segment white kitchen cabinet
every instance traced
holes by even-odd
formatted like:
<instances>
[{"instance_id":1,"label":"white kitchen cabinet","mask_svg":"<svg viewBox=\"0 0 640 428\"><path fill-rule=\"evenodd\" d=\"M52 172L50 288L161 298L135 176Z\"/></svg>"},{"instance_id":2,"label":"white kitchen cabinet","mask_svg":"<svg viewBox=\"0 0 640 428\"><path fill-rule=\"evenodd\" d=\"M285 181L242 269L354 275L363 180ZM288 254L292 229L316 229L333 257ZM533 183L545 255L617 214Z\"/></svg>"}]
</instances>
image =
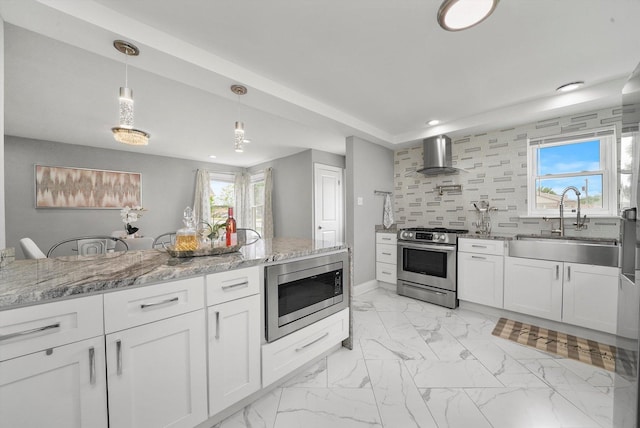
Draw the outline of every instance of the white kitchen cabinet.
<instances>
[{"instance_id":1,"label":"white kitchen cabinet","mask_svg":"<svg viewBox=\"0 0 640 428\"><path fill-rule=\"evenodd\" d=\"M503 308L504 272L504 241L495 240L466 239L462 238L458 240L457 264L458 268L458 299L499 308Z\"/></svg>"},{"instance_id":2,"label":"white kitchen cabinet","mask_svg":"<svg viewBox=\"0 0 640 428\"><path fill-rule=\"evenodd\" d=\"M260 344L262 339L261 328L260 273L259 266L208 275L206 278L207 288L208 321L209 377L209 416L214 415L260 389L261 385L260 364Z\"/></svg>"},{"instance_id":3,"label":"white kitchen cabinet","mask_svg":"<svg viewBox=\"0 0 640 428\"><path fill-rule=\"evenodd\" d=\"M205 344L206 337L204 309L196 311L106 335L107 372L110 428L127 427L193 427L207 419L206 351Z\"/></svg>"},{"instance_id":4,"label":"white kitchen cabinet","mask_svg":"<svg viewBox=\"0 0 640 428\"><path fill-rule=\"evenodd\" d=\"M504 280L504 309L536 316L547 319L558 321L562 321L563 269L563 263L561 262L510 257L505 257Z\"/></svg>"},{"instance_id":5,"label":"white kitchen cabinet","mask_svg":"<svg viewBox=\"0 0 640 428\"><path fill-rule=\"evenodd\" d=\"M106 381L105 375L102 296L91 296L14 309L0 312L0 425L10 427L107 427Z\"/></svg>"},{"instance_id":6,"label":"white kitchen cabinet","mask_svg":"<svg viewBox=\"0 0 640 428\"><path fill-rule=\"evenodd\" d=\"M378 232L376 235L376 279L379 281L395 284L397 281L397 236L393 233Z\"/></svg>"},{"instance_id":7,"label":"white kitchen cabinet","mask_svg":"<svg viewBox=\"0 0 640 428\"><path fill-rule=\"evenodd\" d=\"M337 345L349 336L349 307L339 312L272 342L262 346L262 379L263 387L266 387Z\"/></svg>"},{"instance_id":8,"label":"white kitchen cabinet","mask_svg":"<svg viewBox=\"0 0 640 428\"><path fill-rule=\"evenodd\" d=\"M615 334L617 322L617 299L619 283L619 268L563 262L507 257L505 261L505 286L504 297L505 309L511 310L553 320Z\"/></svg>"},{"instance_id":9,"label":"white kitchen cabinet","mask_svg":"<svg viewBox=\"0 0 640 428\"><path fill-rule=\"evenodd\" d=\"M209 415L212 416L260 389L260 344L261 340L260 303L260 295L250 296L208 307L209 382Z\"/></svg>"},{"instance_id":10,"label":"white kitchen cabinet","mask_svg":"<svg viewBox=\"0 0 640 428\"><path fill-rule=\"evenodd\" d=\"M615 267L610 267L570 263L564 263L563 304L562 321L568 323L615 334L617 321L617 301L619 281L619 269Z\"/></svg>"},{"instance_id":11,"label":"white kitchen cabinet","mask_svg":"<svg viewBox=\"0 0 640 428\"><path fill-rule=\"evenodd\" d=\"M106 353L110 427L192 427L207 419L206 324L204 306L204 277L197 277L104 294L106 337Z\"/></svg>"},{"instance_id":12,"label":"white kitchen cabinet","mask_svg":"<svg viewBox=\"0 0 640 428\"><path fill-rule=\"evenodd\" d=\"M22 427L79 428L84 427L107 428L107 410L104 350L104 335L96 337L48 349L0 362L0 425L8 427Z\"/></svg>"}]
</instances>

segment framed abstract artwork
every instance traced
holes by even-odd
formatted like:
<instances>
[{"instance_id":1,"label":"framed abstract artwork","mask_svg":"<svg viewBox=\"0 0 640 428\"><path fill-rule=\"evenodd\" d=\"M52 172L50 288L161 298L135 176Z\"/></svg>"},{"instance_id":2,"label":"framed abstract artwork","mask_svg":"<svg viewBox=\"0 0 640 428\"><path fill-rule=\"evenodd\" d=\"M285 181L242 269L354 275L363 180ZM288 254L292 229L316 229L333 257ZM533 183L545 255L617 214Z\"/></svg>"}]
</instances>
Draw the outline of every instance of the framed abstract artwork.
<instances>
[{"instance_id":1,"label":"framed abstract artwork","mask_svg":"<svg viewBox=\"0 0 640 428\"><path fill-rule=\"evenodd\" d=\"M55 167L39 165L35 165L35 208L42 208L107 209L119 209L126 206L142 206L141 183L141 173L65 167Z\"/></svg>"}]
</instances>

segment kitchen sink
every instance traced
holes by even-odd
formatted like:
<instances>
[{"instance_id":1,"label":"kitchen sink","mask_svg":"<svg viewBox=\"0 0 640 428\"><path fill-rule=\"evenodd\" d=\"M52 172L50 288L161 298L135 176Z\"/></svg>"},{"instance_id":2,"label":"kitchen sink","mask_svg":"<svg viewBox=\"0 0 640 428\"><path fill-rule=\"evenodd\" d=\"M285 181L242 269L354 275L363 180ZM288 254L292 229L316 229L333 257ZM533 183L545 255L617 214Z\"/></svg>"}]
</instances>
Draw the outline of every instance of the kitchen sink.
<instances>
[{"instance_id":1,"label":"kitchen sink","mask_svg":"<svg viewBox=\"0 0 640 428\"><path fill-rule=\"evenodd\" d=\"M578 263L616 267L620 267L620 246L618 240L611 238L574 237L546 235L516 235L514 240L509 241L509 256L546 260Z\"/></svg>"}]
</instances>

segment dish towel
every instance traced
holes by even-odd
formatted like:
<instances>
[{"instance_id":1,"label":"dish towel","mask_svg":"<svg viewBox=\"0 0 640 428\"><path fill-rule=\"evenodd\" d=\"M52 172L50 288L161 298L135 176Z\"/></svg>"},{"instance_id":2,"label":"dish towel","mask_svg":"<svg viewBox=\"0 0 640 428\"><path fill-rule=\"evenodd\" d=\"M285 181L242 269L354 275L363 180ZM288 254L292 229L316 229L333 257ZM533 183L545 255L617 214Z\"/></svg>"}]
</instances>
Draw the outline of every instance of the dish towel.
<instances>
[{"instance_id":1,"label":"dish towel","mask_svg":"<svg viewBox=\"0 0 640 428\"><path fill-rule=\"evenodd\" d=\"M389 194L385 195L383 210L383 224L386 229L390 228L394 224L393 211L393 207L391 202L391 198Z\"/></svg>"}]
</instances>

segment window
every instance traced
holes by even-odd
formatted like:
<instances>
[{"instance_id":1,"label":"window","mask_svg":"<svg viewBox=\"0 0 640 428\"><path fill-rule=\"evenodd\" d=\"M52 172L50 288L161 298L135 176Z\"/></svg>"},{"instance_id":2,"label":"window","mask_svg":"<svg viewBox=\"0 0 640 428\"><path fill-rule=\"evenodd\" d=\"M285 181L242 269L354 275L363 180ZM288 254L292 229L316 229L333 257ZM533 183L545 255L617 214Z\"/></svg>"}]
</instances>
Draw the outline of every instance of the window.
<instances>
[{"instance_id":1,"label":"window","mask_svg":"<svg viewBox=\"0 0 640 428\"><path fill-rule=\"evenodd\" d=\"M214 173L213 171L210 175L210 186L211 190L210 203L212 220L212 224L223 224L227 221L229 207L234 207L235 200L234 181L234 175L227 173ZM233 217L237 217L236 212Z\"/></svg>"},{"instance_id":2,"label":"window","mask_svg":"<svg viewBox=\"0 0 640 428\"><path fill-rule=\"evenodd\" d=\"M632 160L640 155L638 152L638 145L633 144L634 140L638 142L638 135L637 131L633 131L627 133L621 137L620 163L619 190L619 204L621 209L628 208L636 206L636 184L631 178L639 172L633 170L634 166Z\"/></svg>"},{"instance_id":3,"label":"window","mask_svg":"<svg viewBox=\"0 0 640 428\"><path fill-rule=\"evenodd\" d=\"M589 215L617 215L617 172L615 134L612 128L585 133L530 140L528 154L528 214L534 216L557 216L563 190L570 186L577 188L580 193L581 213ZM572 191L568 191L564 197L565 217L570 217L569 211L577 208L577 195Z\"/></svg>"}]
</instances>

